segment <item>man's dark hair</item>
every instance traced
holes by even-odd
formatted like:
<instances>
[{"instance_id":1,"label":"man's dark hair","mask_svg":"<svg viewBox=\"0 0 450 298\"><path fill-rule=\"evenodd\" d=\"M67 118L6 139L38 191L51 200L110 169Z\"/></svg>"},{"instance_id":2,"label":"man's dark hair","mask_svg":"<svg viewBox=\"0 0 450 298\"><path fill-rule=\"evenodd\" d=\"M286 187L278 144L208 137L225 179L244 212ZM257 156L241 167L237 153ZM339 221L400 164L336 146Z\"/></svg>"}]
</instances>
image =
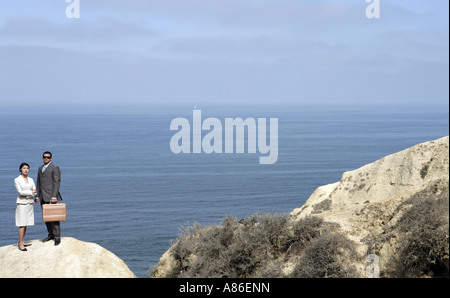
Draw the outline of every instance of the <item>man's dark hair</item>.
<instances>
[{"instance_id":1,"label":"man's dark hair","mask_svg":"<svg viewBox=\"0 0 450 298\"><path fill-rule=\"evenodd\" d=\"M48 151L47 151L43 153L43 157L45 154L49 154L50 156L51 157L52 157L52 153Z\"/></svg>"}]
</instances>

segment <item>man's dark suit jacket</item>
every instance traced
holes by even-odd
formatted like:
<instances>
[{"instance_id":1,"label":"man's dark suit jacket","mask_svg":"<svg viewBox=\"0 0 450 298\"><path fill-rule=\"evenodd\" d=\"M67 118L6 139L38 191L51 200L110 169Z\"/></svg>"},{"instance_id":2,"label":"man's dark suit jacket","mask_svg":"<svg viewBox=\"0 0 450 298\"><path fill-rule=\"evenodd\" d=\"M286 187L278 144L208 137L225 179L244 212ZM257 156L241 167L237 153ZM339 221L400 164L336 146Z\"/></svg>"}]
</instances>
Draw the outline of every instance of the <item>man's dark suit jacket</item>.
<instances>
[{"instance_id":1,"label":"man's dark suit jacket","mask_svg":"<svg viewBox=\"0 0 450 298\"><path fill-rule=\"evenodd\" d=\"M50 202L52 197L58 198L56 199L59 201L63 200L59 192L61 179L61 173L59 167L52 163L50 163L46 169L43 174L42 171L43 165L39 167L38 171L37 182L36 189L37 187L37 196L43 201L47 203Z\"/></svg>"}]
</instances>

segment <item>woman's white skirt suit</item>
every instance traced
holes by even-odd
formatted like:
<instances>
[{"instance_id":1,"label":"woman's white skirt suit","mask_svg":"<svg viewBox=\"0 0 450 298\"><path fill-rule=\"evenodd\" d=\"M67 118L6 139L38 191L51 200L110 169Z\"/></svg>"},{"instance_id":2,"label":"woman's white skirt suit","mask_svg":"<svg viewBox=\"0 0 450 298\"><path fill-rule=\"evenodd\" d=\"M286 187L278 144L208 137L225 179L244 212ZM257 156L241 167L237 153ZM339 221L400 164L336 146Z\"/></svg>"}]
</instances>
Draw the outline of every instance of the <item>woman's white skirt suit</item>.
<instances>
[{"instance_id":1,"label":"woman's white skirt suit","mask_svg":"<svg viewBox=\"0 0 450 298\"><path fill-rule=\"evenodd\" d=\"M35 184L32 178L28 177L28 184L24 179L21 175L15 179L15 185L18 195L16 202L16 212L15 216L16 226L30 226L34 225L34 209L33 205L34 201L34 196L32 190L36 189Z\"/></svg>"}]
</instances>

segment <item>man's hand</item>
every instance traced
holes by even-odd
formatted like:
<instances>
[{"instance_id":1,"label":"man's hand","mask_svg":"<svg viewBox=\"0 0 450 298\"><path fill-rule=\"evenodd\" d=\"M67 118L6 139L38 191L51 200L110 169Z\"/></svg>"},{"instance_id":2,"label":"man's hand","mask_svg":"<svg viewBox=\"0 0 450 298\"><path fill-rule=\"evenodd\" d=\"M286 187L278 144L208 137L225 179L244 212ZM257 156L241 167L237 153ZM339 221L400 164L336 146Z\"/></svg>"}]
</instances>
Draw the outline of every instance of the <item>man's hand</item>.
<instances>
[{"instance_id":1,"label":"man's hand","mask_svg":"<svg viewBox=\"0 0 450 298\"><path fill-rule=\"evenodd\" d=\"M51 204L56 204L57 203L57 199L56 198L52 198L51 200Z\"/></svg>"}]
</instances>

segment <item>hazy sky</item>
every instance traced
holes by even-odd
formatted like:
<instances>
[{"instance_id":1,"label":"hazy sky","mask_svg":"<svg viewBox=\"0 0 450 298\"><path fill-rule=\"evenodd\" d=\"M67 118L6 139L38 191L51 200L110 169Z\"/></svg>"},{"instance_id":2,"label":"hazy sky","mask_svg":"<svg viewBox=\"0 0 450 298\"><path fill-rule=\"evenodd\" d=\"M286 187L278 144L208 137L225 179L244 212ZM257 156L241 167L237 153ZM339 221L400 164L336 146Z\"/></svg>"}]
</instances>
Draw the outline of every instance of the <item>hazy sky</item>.
<instances>
[{"instance_id":1,"label":"hazy sky","mask_svg":"<svg viewBox=\"0 0 450 298\"><path fill-rule=\"evenodd\" d=\"M380 0L380 19L368 19L365 13L368 3L361 0L80 0L80 19L68 19L65 13L68 3L63 0L0 0L0 103L150 103L181 102L190 104L235 102L250 103L373 103L382 104L449 103L449 0Z\"/></svg>"}]
</instances>

